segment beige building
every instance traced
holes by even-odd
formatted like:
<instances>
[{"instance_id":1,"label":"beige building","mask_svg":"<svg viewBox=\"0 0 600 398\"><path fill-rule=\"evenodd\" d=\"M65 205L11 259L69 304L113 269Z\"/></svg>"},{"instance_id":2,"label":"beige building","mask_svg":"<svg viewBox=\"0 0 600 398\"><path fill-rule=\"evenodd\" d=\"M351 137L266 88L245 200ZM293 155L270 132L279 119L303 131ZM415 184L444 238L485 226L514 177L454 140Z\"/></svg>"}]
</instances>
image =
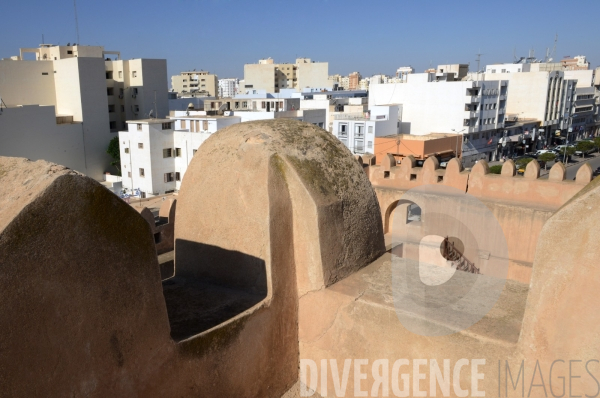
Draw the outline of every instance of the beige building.
<instances>
[{"instance_id":1,"label":"beige building","mask_svg":"<svg viewBox=\"0 0 600 398\"><path fill-rule=\"evenodd\" d=\"M359 72L353 72L349 74L348 79L349 79L348 84L348 90L358 90L360 85L360 81L362 77Z\"/></svg>"},{"instance_id":2,"label":"beige building","mask_svg":"<svg viewBox=\"0 0 600 398\"><path fill-rule=\"evenodd\" d=\"M180 94L191 93L213 97L218 95L219 89L218 80L218 76L211 74L207 71L190 71L186 72L182 72L178 75L171 76L171 84L172 90Z\"/></svg>"},{"instance_id":3,"label":"beige building","mask_svg":"<svg viewBox=\"0 0 600 398\"><path fill-rule=\"evenodd\" d=\"M285 63L279 64L275 64L272 58L260 59L257 64L244 64L244 84L240 86L241 91L254 90L264 90L267 92L279 92L280 89L296 89L299 93L305 88L317 88L330 89L333 87L332 80L329 79L327 62L315 62L308 58L298 58L294 64Z\"/></svg>"},{"instance_id":4,"label":"beige building","mask_svg":"<svg viewBox=\"0 0 600 398\"><path fill-rule=\"evenodd\" d=\"M447 64L445 65L438 65L436 72L437 74L452 73L454 74L456 80L462 80L462 78L466 77L468 73L469 69L469 64Z\"/></svg>"},{"instance_id":5,"label":"beige building","mask_svg":"<svg viewBox=\"0 0 600 398\"><path fill-rule=\"evenodd\" d=\"M57 46L45 44L37 48L22 48L19 55L0 60L0 96L5 107L0 118L0 156L20 156L32 159L45 159L63 164L97 179L101 179L104 172L110 170L110 159L106 153L107 146L118 130L126 127L125 121L168 115L166 60L141 59L121 60L119 52L107 51L101 46ZM34 53L35 59L30 60L24 59L26 53Z\"/></svg>"}]
</instances>

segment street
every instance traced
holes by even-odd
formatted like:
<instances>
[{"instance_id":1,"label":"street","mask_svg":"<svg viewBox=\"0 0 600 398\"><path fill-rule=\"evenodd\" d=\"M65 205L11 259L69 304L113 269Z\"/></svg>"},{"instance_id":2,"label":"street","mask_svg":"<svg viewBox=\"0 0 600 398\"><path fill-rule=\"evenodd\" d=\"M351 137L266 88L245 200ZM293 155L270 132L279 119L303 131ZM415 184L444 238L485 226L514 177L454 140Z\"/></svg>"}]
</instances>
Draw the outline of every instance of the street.
<instances>
[{"instance_id":1,"label":"street","mask_svg":"<svg viewBox=\"0 0 600 398\"><path fill-rule=\"evenodd\" d=\"M582 165L586 162L588 162L594 171L598 167L600 167L600 156L598 156L598 153L592 153L594 154L588 155L584 158L581 158L576 156L572 156L572 162L567 165L566 180L572 180L576 176L577 172ZM548 170L541 170L541 174L540 178L548 178L548 174L551 168L554 163L552 162L548 164Z\"/></svg>"}]
</instances>

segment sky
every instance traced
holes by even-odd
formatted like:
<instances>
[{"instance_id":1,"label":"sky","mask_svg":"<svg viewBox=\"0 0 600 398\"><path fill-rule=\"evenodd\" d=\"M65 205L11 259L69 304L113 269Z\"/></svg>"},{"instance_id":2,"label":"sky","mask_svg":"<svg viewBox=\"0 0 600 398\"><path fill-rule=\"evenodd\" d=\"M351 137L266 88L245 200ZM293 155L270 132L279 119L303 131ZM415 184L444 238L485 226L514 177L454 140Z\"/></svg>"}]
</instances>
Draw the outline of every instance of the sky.
<instances>
[{"instance_id":1,"label":"sky","mask_svg":"<svg viewBox=\"0 0 600 398\"><path fill-rule=\"evenodd\" d=\"M439 64L470 63L470 70L476 70L477 54L481 54L481 67L487 64L513 61L514 56L526 56L532 48L539 59L545 56L547 48L553 49L556 33L558 37L554 59L559 60L565 56L586 55L594 68L600 64L600 38L594 18L600 10L600 0L522 0L486 1L392 0L388 1L328 0L283 1L278 0L76 0L80 42L84 45L103 45L106 50L120 51L123 59L142 58L166 58L169 76L185 70L207 70L223 78L234 77L243 78L243 65L269 56L277 62L294 62L297 57L306 57L316 61L329 62L329 74L347 74L356 70L366 77L376 74L393 75L399 66L412 66L417 73ZM77 42L74 6L73 0L6 0L0 8L3 35L0 44L0 58L16 55L20 47L36 47L43 42L62 45Z\"/></svg>"}]
</instances>

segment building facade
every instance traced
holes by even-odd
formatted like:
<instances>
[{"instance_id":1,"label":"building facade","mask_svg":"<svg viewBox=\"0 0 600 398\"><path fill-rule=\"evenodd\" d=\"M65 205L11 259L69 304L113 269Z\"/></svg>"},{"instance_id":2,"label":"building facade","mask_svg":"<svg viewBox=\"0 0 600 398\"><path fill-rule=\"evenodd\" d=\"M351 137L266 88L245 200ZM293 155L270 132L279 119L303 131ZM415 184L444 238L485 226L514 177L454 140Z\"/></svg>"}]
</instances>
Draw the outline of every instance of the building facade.
<instances>
[{"instance_id":1,"label":"building facade","mask_svg":"<svg viewBox=\"0 0 600 398\"><path fill-rule=\"evenodd\" d=\"M182 72L178 75L171 76L171 86L173 91L182 94L187 93L205 96L217 96L219 92L218 76L211 74L207 71L192 71Z\"/></svg>"},{"instance_id":2,"label":"building facade","mask_svg":"<svg viewBox=\"0 0 600 398\"><path fill-rule=\"evenodd\" d=\"M239 86L239 79L235 78L228 78L226 79L219 79L218 81L219 91L218 96L221 98L233 97L238 94Z\"/></svg>"},{"instance_id":3,"label":"building facade","mask_svg":"<svg viewBox=\"0 0 600 398\"><path fill-rule=\"evenodd\" d=\"M328 62L315 62L308 58L297 58L294 64L287 63L275 64L272 58L260 59L257 64L244 64L244 83L240 91L253 90L264 90L267 92L276 93L283 89L294 89L300 93L306 88L314 87L331 89L333 86L328 74Z\"/></svg>"},{"instance_id":4,"label":"building facade","mask_svg":"<svg viewBox=\"0 0 600 398\"><path fill-rule=\"evenodd\" d=\"M372 106L367 113L346 113L334 115L332 134L336 137L354 154L374 153L375 138L379 136L381 137L399 134L399 120L398 122L399 109L399 105L389 105L387 106Z\"/></svg>"},{"instance_id":5,"label":"building facade","mask_svg":"<svg viewBox=\"0 0 600 398\"><path fill-rule=\"evenodd\" d=\"M43 159L63 164L101 181L104 172L110 170L110 158L106 152L109 142L124 125L126 120L144 118L151 116L165 117L168 112L166 70L166 60L151 60L145 59L121 60L119 52L106 50L101 46L59 46L45 44L37 48L20 48L20 55L0 60L0 93L4 106L0 118L0 156L20 156L32 159ZM34 53L35 60L24 59L26 53Z\"/></svg>"},{"instance_id":6,"label":"building facade","mask_svg":"<svg viewBox=\"0 0 600 398\"><path fill-rule=\"evenodd\" d=\"M462 134L463 140L462 158L464 166L470 166L480 159L495 160L497 143L503 133L509 84L506 80L490 81L458 81L441 79L434 73L421 73L419 74L409 74L406 83L373 85L370 90L369 101L369 109L376 105L396 103L401 105L400 126L400 133L422 135L434 133Z\"/></svg>"}]
</instances>

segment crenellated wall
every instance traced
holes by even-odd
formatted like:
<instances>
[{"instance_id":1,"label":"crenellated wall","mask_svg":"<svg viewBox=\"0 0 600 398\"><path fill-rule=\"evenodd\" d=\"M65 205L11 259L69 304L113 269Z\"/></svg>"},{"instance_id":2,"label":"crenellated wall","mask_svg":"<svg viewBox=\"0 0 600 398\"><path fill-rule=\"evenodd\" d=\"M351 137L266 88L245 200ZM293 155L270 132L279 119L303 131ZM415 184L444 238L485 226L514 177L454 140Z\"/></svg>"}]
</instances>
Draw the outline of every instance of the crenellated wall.
<instances>
[{"instance_id":1,"label":"crenellated wall","mask_svg":"<svg viewBox=\"0 0 600 398\"><path fill-rule=\"evenodd\" d=\"M558 163L553 166L547 179L540 179L540 166L536 160L529 163L523 176L517 175L515 166L512 160L505 162L500 175L490 173L487 162L483 160L478 162L470 172L465 170L457 159L451 159L446 169L440 169L437 159L429 157L422 167L415 167L415 159L411 156L405 158L401 165L397 165L392 155L386 155L378 167L371 156L365 156L357 159L363 166L368 175L378 197L385 233L391 232L392 220L397 203L405 192L412 188L428 184L439 184L456 188L481 200L492 212L498 221L505 235L509 252L509 269L508 278L529 284L532 271L532 266L539 235L546 221L563 205L580 191L592 178L592 169L588 164L584 164L577 174L575 181L565 181L566 169L562 163Z\"/></svg>"}]
</instances>

